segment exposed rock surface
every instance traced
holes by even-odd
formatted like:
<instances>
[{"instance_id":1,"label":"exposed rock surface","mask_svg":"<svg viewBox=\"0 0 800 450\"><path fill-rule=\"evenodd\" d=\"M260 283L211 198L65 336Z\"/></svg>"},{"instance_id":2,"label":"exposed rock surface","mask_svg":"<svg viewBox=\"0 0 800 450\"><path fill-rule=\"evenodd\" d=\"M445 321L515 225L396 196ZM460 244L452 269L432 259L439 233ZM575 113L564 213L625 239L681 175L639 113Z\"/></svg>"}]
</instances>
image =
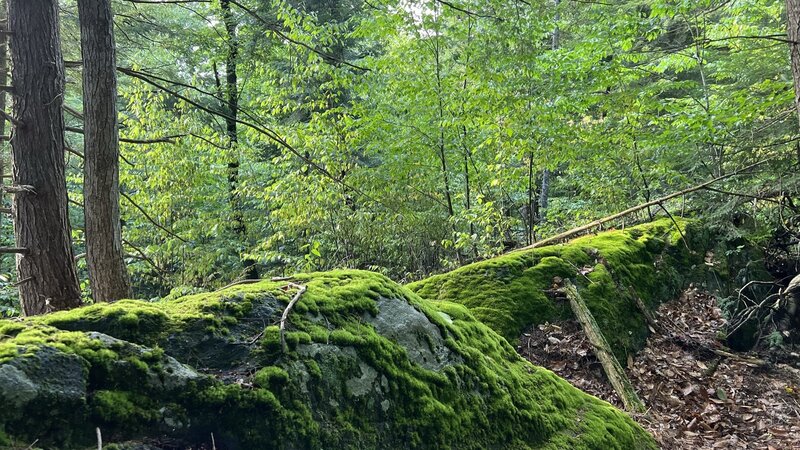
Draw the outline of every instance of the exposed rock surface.
<instances>
[{"instance_id":1,"label":"exposed rock surface","mask_svg":"<svg viewBox=\"0 0 800 450\"><path fill-rule=\"evenodd\" d=\"M105 442L136 442L105 447L122 449L211 448L211 439L219 449L314 448L497 448L622 449L655 448L654 440L630 418L608 404L579 391L549 371L524 362L504 339L475 319L465 307L447 302L429 302L379 275L358 270L299 275L290 281L308 288L289 314L284 351L278 321L297 288L287 282L263 282L161 302L126 301L96 305L21 321L0 321L0 445L25 448L34 441L42 448L88 448L95 445L95 426L101 429Z\"/></svg>"}]
</instances>

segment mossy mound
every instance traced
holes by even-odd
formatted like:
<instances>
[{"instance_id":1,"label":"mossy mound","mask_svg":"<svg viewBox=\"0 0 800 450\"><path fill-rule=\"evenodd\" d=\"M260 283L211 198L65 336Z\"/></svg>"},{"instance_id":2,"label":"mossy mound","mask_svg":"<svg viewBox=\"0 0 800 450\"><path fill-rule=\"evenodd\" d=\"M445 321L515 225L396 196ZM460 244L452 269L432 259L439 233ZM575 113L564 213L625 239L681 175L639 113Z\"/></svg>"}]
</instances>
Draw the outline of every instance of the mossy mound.
<instances>
[{"instance_id":1,"label":"mossy mound","mask_svg":"<svg viewBox=\"0 0 800 450\"><path fill-rule=\"evenodd\" d=\"M655 307L662 302L672 298L691 281L703 279L705 248L709 239L706 232L694 222L678 219L679 231L669 218L621 230L614 230L576 239L568 243L513 253L465 266L448 273L434 276L406 286L425 299L447 301L464 305L480 320L512 342L529 326L572 316L567 303L555 300L547 294L555 277L569 278L576 284L607 339L619 358L642 348L647 336L647 325L632 299L635 294L649 307Z\"/></svg>"},{"instance_id":2,"label":"mossy mound","mask_svg":"<svg viewBox=\"0 0 800 450\"><path fill-rule=\"evenodd\" d=\"M218 449L299 448L564 448L622 449L655 448L654 440L627 416L606 403L577 390L550 372L523 361L505 340L477 320L464 306L449 302L429 302L380 275L359 271L337 271L297 276L290 282L308 287L290 314L285 350L280 340L279 317L298 288L287 281L267 281L156 303L129 301L92 306L22 321L0 321L0 445L28 446L32 441L45 448L87 448L95 444L95 427L100 427L106 443L145 439L147 447L120 445L115 448L160 448L158 442L169 442L170 448L210 446L212 434Z\"/></svg>"}]
</instances>

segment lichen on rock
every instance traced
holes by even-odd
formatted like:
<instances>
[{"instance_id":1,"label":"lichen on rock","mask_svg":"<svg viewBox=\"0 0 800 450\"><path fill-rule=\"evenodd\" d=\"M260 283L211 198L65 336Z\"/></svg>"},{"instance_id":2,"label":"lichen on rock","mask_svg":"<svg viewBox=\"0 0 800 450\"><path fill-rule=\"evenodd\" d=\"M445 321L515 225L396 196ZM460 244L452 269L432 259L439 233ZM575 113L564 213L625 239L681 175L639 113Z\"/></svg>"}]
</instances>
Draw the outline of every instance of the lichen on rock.
<instances>
[{"instance_id":1,"label":"lichen on rock","mask_svg":"<svg viewBox=\"0 0 800 450\"><path fill-rule=\"evenodd\" d=\"M551 372L526 363L502 337L478 321L466 307L448 301L429 302L380 275L362 270L297 275L290 281L308 287L289 315L284 351L277 322L296 290L284 281L267 281L160 302L129 301L92 306L16 322L0 320L0 402L11 407L0 409L0 445L34 442L45 448L81 448L93 445L97 426L108 443L167 438L184 446L209 445L212 433L218 448L241 449L284 448L570 448L621 449L656 448L652 439L625 414L569 385ZM149 444L124 443L115 448L158 448L148 440Z\"/></svg>"}]
</instances>

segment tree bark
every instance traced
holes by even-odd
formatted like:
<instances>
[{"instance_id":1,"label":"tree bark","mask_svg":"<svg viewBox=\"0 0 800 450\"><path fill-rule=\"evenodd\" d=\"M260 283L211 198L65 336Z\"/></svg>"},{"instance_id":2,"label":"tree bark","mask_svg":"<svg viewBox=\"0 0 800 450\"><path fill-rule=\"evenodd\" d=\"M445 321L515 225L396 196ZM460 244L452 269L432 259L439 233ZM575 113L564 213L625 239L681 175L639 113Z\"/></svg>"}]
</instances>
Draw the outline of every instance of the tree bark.
<instances>
[{"instance_id":1,"label":"tree bark","mask_svg":"<svg viewBox=\"0 0 800 450\"><path fill-rule=\"evenodd\" d=\"M545 222L549 202L550 170L546 168L542 172L542 176L539 201L539 209L540 215L539 219L540 223ZM560 47L560 30L557 22L560 21L560 8L561 0L555 0L554 3L556 10L554 18L556 22L552 35L551 50L558 50Z\"/></svg>"},{"instance_id":2,"label":"tree bark","mask_svg":"<svg viewBox=\"0 0 800 450\"><path fill-rule=\"evenodd\" d=\"M8 36L5 34L0 34L0 86L4 86L8 85L8 71L9 67L8 60ZM3 185L6 168L4 156L5 156L5 145L3 145L0 154L0 187ZM0 89L0 112L6 113L7 103L6 91ZM2 14L2 20L7 22L7 4L6 0L0 0L0 14ZM0 136L6 136L6 120L0 119ZM4 207L4 192L0 188L0 207ZM0 213L0 230L2 227L3 217Z\"/></svg>"},{"instance_id":3,"label":"tree bark","mask_svg":"<svg viewBox=\"0 0 800 450\"><path fill-rule=\"evenodd\" d=\"M116 62L113 22L110 0L79 0L78 5L81 37L83 73L84 141L84 208L86 247L86 256L93 299L99 302L108 302L130 297L130 284L124 258L121 233L119 171L119 133L116 101L117 97Z\"/></svg>"},{"instance_id":4,"label":"tree bark","mask_svg":"<svg viewBox=\"0 0 800 450\"><path fill-rule=\"evenodd\" d=\"M19 192L13 195L13 212L16 246L28 249L27 253L17 255L18 279L27 281L19 286L22 307L24 315L32 315L79 306L82 302L73 258L68 213L64 157L64 120L62 108L64 96L64 71L59 32L58 0L10 0L8 4L9 28L11 32L12 79L15 87L13 97L13 114L16 124L11 137L12 151L13 185L31 185L36 192Z\"/></svg>"},{"instance_id":5,"label":"tree bark","mask_svg":"<svg viewBox=\"0 0 800 450\"><path fill-rule=\"evenodd\" d=\"M800 31L800 0L786 0L787 22L787 30L788 40L791 41L790 46L790 58L794 84L795 100L795 105L798 116L798 122L800 125Z\"/></svg>"},{"instance_id":6,"label":"tree bark","mask_svg":"<svg viewBox=\"0 0 800 450\"><path fill-rule=\"evenodd\" d=\"M228 115L225 120L228 139L231 152L235 155L238 143L237 121L239 108L239 102L237 64L239 47L236 32L236 23L232 14L229 0L220 0L220 6L227 39L225 97ZM229 201L232 213L232 230L239 238L243 238L246 232L246 228L242 212L241 203L237 190L238 186L240 162L237 158L232 158L227 165L229 188Z\"/></svg>"}]
</instances>

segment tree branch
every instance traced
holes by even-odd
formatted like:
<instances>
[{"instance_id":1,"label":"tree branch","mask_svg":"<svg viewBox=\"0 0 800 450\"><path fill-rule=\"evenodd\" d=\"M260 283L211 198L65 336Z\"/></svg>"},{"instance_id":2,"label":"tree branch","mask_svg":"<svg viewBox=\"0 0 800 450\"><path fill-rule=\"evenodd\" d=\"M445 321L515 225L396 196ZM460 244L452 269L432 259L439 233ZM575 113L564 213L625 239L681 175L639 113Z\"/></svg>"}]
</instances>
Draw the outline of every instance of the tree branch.
<instances>
[{"instance_id":1,"label":"tree branch","mask_svg":"<svg viewBox=\"0 0 800 450\"><path fill-rule=\"evenodd\" d=\"M121 143L122 142L134 144L145 144L166 143L175 144L174 139L187 136L184 134L180 134L174 135L165 136L157 138L149 139L133 139L120 137L119 139ZM66 131L80 134L84 134L84 130L79 128L73 127L65 127Z\"/></svg>"},{"instance_id":2,"label":"tree branch","mask_svg":"<svg viewBox=\"0 0 800 450\"><path fill-rule=\"evenodd\" d=\"M155 226L165 232L169 235L179 240L184 243L188 243L188 241L163 226L154 219L140 206L128 195L124 192L120 192L120 195L130 202L132 206L133 206L143 214L147 220L151 222Z\"/></svg>"}]
</instances>

